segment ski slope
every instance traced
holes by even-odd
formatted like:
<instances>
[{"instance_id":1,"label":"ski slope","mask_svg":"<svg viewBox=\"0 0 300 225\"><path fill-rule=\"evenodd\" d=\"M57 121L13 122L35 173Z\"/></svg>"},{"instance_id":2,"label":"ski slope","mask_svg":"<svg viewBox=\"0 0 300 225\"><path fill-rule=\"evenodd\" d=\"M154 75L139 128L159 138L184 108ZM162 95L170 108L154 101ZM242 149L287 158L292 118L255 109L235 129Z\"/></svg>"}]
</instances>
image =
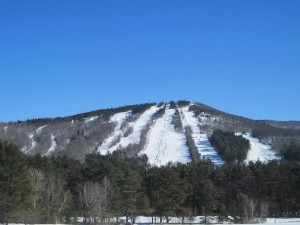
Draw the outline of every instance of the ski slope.
<instances>
[{"instance_id":1,"label":"ski slope","mask_svg":"<svg viewBox=\"0 0 300 225\"><path fill-rule=\"evenodd\" d=\"M171 109L167 108L164 115L155 122L149 133L148 139L148 143L145 147L139 154L146 154L148 158L149 164L159 166L166 165L169 161L176 162L186 163L191 161L189 152L188 148L186 144L186 139L184 134L176 132L173 124L171 124L172 118L175 112L175 109Z\"/></svg>"},{"instance_id":2,"label":"ski slope","mask_svg":"<svg viewBox=\"0 0 300 225\"><path fill-rule=\"evenodd\" d=\"M117 150L117 149L126 147L130 144L138 144L140 141L140 136L143 129L151 120L153 115L159 108L160 107L154 106L151 107L143 113L141 115L135 122L130 122L129 125L133 128L133 132L129 135L125 137L121 135L120 140L117 144L108 148L105 153L104 152L104 150L101 152L105 154L106 154L108 149L108 152L112 153L112 152Z\"/></svg>"},{"instance_id":3,"label":"ski slope","mask_svg":"<svg viewBox=\"0 0 300 225\"><path fill-rule=\"evenodd\" d=\"M24 147L22 150L23 151L28 151L36 147L37 143L34 139L34 133L33 133L29 135L29 138L31 142L31 147L29 148Z\"/></svg>"},{"instance_id":4,"label":"ski slope","mask_svg":"<svg viewBox=\"0 0 300 225\"><path fill-rule=\"evenodd\" d=\"M224 164L224 162L213 147L211 145L208 139L206 134L203 133L202 134L198 125L198 120L195 116L194 113L188 110L189 106L185 107L182 107L180 111L181 111L181 118L183 126L184 127L189 126L192 128L193 134L192 136L200 154L202 158L207 158L211 160L215 165L220 165Z\"/></svg>"},{"instance_id":5,"label":"ski slope","mask_svg":"<svg viewBox=\"0 0 300 225\"><path fill-rule=\"evenodd\" d=\"M254 161L260 161L266 163L269 161L274 160L280 160L280 157L275 156L274 152L271 150L271 146L269 145L264 144L259 141L259 139L252 137L253 136L249 133L245 134L242 134L243 137L249 140L250 144L250 149L248 153L247 157L245 161L247 162Z\"/></svg>"},{"instance_id":6,"label":"ski slope","mask_svg":"<svg viewBox=\"0 0 300 225\"><path fill-rule=\"evenodd\" d=\"M45 153L45 157L46 156L50 155L54 150L55 152L55 150L57 146L57 144L55 140L55 135L53 134L51 134L51 145L47 152Z\"/></svg>"},{"instance_id":7,"label":"ski slope","mask_svg":"<svg viewBox=\"0 0 300 225\"><path fill-rule=\"evenodd\" d=\"M85 121L84 122L86 123L94 121L98 118L98 116L94 116L94 117L85 118Z\"/></svg>"},{"instance_id":8,"label":"ski slope","mask_svg":"<svg viewBox=\"0 0 300 225\"><path fill-rule=\"evenodd\" d=\"M118 113L114 115L110 118L110 122L113 122L117 124L112 134L102 145L98 147L98 152L103 155L108 154L106 153L110 152L110 148L111 148L115 140L120 137L123 136L124 132L125 131L121 130L121 127L126 118L130 115L131 111L126 111L128 112L124 112Z\"/></svg>"},{"instance_id":9,"label":"ski slope","mask_svg":"<svg viewBox=\"0 0 300 225\"><path fill-rule=\"evenodd\" d=\"M21 151L26 152L31 150L37 146L37 142L34 140L34 136L41 133L42 131L47 125L43 125L45 126L41 126L36 129L36 131L28 135L29 138L31 142L31 146L29 148L26 146L24 146L21 150Z\"/></svg>"}]
</instances>

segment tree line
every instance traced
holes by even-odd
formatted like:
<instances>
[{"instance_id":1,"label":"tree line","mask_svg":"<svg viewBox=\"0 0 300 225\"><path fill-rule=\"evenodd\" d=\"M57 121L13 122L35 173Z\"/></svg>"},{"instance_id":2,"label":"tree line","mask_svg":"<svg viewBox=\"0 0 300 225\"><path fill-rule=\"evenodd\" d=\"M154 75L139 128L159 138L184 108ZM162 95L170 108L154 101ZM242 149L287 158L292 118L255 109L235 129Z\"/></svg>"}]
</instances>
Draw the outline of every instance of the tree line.
<instances>
[{"instance_id":1,"label":"tree line","mask_svg":"<svg viewBox=\"0 0 300 225\"><path fill-rule=\"evenodd\" d=\"M199 160L191 164L171 163L161 167L149 166L146 156L138 158L120 158L117 152L106 156L95 154L86 155L85 162L80 162L69 158L65 156L57 157L26 156L13 145L0 140L0 223L16 222L29 223L40 223L71 222L71 218L83 217L85 223L107 223L114 217L120 222L119 217L126 216L126 222L130 221L134 223L137 216L148 216L153 218L153 223L160 223L164 217L168 223L173 216L182 218L182 223L186 218L201 215L206 216L217 215L220 221L225 220L229 215L235 218L235 222L243 223L254 222L254 219L262 220L268 216L276 217L283 216L299 216L300 208L300 164L296 161L291 162L287 160L281 163L276 161L265 164L258 162L246 164L236 161L216 168L210 160Z\"/></svg>"}]
</instances>

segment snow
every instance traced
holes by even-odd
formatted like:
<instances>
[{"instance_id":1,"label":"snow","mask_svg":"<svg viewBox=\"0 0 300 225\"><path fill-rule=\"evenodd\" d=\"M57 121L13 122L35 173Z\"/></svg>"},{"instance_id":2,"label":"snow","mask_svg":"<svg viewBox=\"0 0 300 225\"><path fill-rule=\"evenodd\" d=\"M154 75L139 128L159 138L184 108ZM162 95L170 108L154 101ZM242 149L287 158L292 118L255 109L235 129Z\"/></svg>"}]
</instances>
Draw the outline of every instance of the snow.
<instances>
[{"instance_id":1,"label":"snow","mask_svg":"<svg viewBox=\"0 0 300 225\"><path fill-rule=\"evenodd\" d=\"M3 128L4 130L5 131L9 128L6 126Z\"/></svg>"},{"instance_id":2,"label":"snow","mask_svg":"<svg viewBox=\"0 0 300 225\"><path fill-rule=\"evenodd\" d=\"M246 159L245 161L248 162L252 161L256 161L260 160L262 162L267 163L268 161L275 160L280 160L280 157L275 156L274 152L271 149L271 145L267 145L260 142L259 139L252 137L253 136L249 133L245 134L242 134L243 137L249 140L251 146ZM240 135L240 133L237 133L237 135Z\"/></svg>"},{"instance_id":3,"label":"snow","mask_svg":"<svg viewBox=\"0 0 300 225\"><path fill-rule=\"evenodd\" d=\"M157 110L158 112L159 107L155 106L153 106L149 108L151 109L146 110L143 114L142 112L141 116L134 122L130 122L129 125L133 128L133 132L129 135L126 137L122 136L118 144L111 147L108 150L110 153L117 150L118 148L122 147L126 147L130 144L136 144L140 142L140 138L141 132L146 125L150 122L153 115Z\"/></svg>"},{"instance_id":4,"label":"snow","mask_svg":"<svg viewBox=\"0 0 300 225\"><path fill-rule=\"evenodd\" d=\"M213 147L211 145L206 134L202 133L199 127L198 119L195 117L194 113L188 110L189 106L185 107L182 107L180 111L181 111L181 118L183 126L184 127L189 126L192 128L193 134L192 136L200 154L202 158L207 158L211 160L215 165L220 165L224 164L224 162Z\"/></svg>"},{"instance_id":5,"label":"snow","mask_svg":"<svg viewBox=\"0 0 300 225\"><path fill-rule=\"evenodd\" d=\"M147 146L139 154L146 154L148 158L150 164L158 166L165 165L170 161L175 162L187 163L191 161L189 151L186 145L186 139L184 134L176 132L173 124L171 124L172 118L175 112L175 109L169 109L167 108L164 115L155 122L150 131L150 133Z\"/></svg>"},{"instance_id":6,"label":"snow","mask_svg":"<svg viewBox=\"0 0 300 225\"><path fill-rule=\"evenodd\" d=\"M51 134L51 145L46 154L44 155L49 155L56 149L57 145L56 141L55 140L55 135L53 134Z\"/></svg>"},{"instance_id":7,"label":"snow","mask_svg":"<svg viewBox=\"0 0 300 225\"><path fill-rule=\"evenodd\" d=\"M32 133L28 135L29 138L31 142L31 145L28 149L28 146L26 146L22 147L21 151L24 152L26 152L36 147L37 143L34 139L34 133Z\"/></svg>"},{"instance_id":8,"label":"snow","mask_svg":"<svg viewBox=\"0 0 300 225\"><path fill-rule=\"evenodd\" d=\"M124 112L118 113L114 115L110 118L110 122L118 123L117 124L117 125L114 130L114 131L110 137L106 140L105 141L102 145L98 147L98 152L100 152L100 154L105 155L110 150L110 146L111 148L115 139L116 141L116 138L123 136L124 131L122 130L121 129L122 124L129 115L130 115L131 111L126 111L128 112Z\"/></svg>"},{"instance_id":9,"label":"snow","mask_svg":"<svg viewBox=\"0 0 300 225\"><path fill-rule=\"evenodd\" d=\"M263 225L267 224L270 225L300 225L300 218L267 218L265 222L266 223L254 223L257 225ZM190 224L198 224L204 221L204 216L195 216L197 217L189 218L185 218L184 221L185 224L189 223ZM152 217L138 216L137 215L136 220L135 219L136 224L152 224ZM219 225L218 220L216 216L208 216L207 218L209 223L212 224ZM170 223L170 224L175 223L182 224L182 218L180 217L172 217ZM119 217L119 222L124 223L125 223L126 218L126 216ZM157 225L160 222L159 217L153 217L153 222L157 221L156 222ZM85 219L82 217L77 217L77 222L82 223ZM226 221L225 220L223 224L230 224L234 225L236 224L230 222L230 220ZM24 225L26 224L18 223L9 223L9 225ZM116 222L116 218L111 218L110 222ZM162 223L166 224L166 220L164 217ZM62 224L46 224L49 225L64 225ZM129 217L129 222L131 222L130 218ZM35 224L38 225L44 225L42 224Z\"/></svg>"},{"instance_id":10,"label":"snow","mask_svg":"<svg viewBox=\"0 0 300 225\"><path fill-rule=\"evenodd\" d=\"M40 134L42 131L47 125L43 125L45 126L41 126L36 129L36 134Z\"/></svg>"},{"instance_id":11,"label":"snow","mask_svg":"<svg viewBox=\"0 0 300 225\"><path fill-rule=\"evenodd\" d=\"M85 118L85 122L84 120L85 123L91 122L97 119L98 117L99 116L95 116L93 117Z\"/></svg>"},{"instance_id":12,"label":"snow","mask_svg":"<svg viewBox=\"0 0 300 225\"><path fill-rule=\"evenodd\" d=\"M266 221L267 224L275 224L280 223L280 225L288 224L299 225L300 225L300 218L267 218Z\"/></svg>"},{"instance_id":13,"label":"snow","mask_svg":"<svg viewBox=\"0 0 300 225\"><path fill-rule=\"evenodd\" d=\"M267 218L265 222L266 223L254 223L257 225L262 225L266 224L270 225L274 225L278 224L283 225L300 225L300 218ZM203 224L205 220L205 216L198 216L190 218L188 217L184 218L184 223L187 224ZM138 216L137 216L135 221L137 225L138 224L141 223L152 224L152 217ZM209 224L213 224L217 225L220 224L217 216L207 216L206 219ZM182 224L182 218L180 217L172 217L169 223L172 224ZM153 217L153 222L156 224L160 224L160 218L158 217ZM228 217L228 220L223 222L223 224L231 224L235 225L232 222L231 217ZM126 218L124 215L123 217L119 217L119 222L121 221L125 222ZM162 223L166 225L166 219L167 218L163 217ZM116 222L116 218L112 218L110 222ZM130 217L129 220L131 222Z\"/></svg>"},{"instance_id":14,"label":"snow","mask_svg":"<svg viewBox=\"0 0 300 225\"><path fill-rule=\"evenodd\" d=\"M36 134L40 134L42 131L47 125L43 125L45 126L41 126L37 128L35 132L29 134L28 136L31 142L31 147L29 148L26 146L25 146L20 150L24 152L25 152L30 150L36 147L37 143L34 139L34 135Z\"/></svg>"},{"instance_id":15,"label":"snow","mask_svg":"<svg viewBox=\"0 0 300 225\"><path fill-rule=\"evenodd\" d=\"M34 139L34 134L30 134L29 137L31 141L31 145L30 149L32 149L36 147L37 143Z\"/></svg>"}]
</instances>

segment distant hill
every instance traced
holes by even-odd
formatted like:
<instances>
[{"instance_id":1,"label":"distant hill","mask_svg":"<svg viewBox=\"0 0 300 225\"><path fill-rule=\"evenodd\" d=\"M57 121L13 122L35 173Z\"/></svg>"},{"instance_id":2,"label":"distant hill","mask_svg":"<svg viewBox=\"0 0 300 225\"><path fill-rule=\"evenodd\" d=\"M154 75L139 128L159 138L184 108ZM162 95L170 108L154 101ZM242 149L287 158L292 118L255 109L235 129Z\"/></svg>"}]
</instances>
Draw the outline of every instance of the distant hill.
<instances>
[{"instance_id":1,"label":"distant hill","mask_svg":"<svg viewBox=\"0 0 300 225\"><path fill-rule=\"evenodd\" d=\"M288 129L292 129L299 130L300 128L300 121L282 121L266 120L262 120L260 121L266 124L268 124L275 127Z\"/></svg>"}]
</instances>

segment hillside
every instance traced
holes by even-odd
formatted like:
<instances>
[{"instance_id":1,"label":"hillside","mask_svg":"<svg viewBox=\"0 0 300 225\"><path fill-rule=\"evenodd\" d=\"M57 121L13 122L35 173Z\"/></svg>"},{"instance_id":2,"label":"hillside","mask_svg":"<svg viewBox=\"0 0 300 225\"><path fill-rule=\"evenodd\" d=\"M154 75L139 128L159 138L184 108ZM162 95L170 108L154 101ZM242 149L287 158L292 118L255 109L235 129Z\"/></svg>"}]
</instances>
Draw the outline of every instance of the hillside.
<instances>
[{"instance_id":1,"label":"hillside","mask_svg":"<svg viewBox=\"0 0 300 225\"><path fill-rule=\"evenodd\" d=\"M146 154L150 163L156 165L164 165L169 161L186 163L204 158L211 159L217 166L224 163L211 144L209 139L214 130L219 129L240 134L251 142L251 147L246 161L260 160L267 161L279 158L274 155L279 154L283 146L293 143L300 143L300 130L293 125L293 129L285 128L287 122L275 122L257 121L223 112L200 103L191 103L187 101L174 102L155 104L156 103L129 106L111 109L99 110L62 118L46 118L0 124L0 139L6 140L15 144L26 154L39 154L43 156L56 156L63 155L83 161L86 154L97 153L104 155L113 153L124 159L140 156Z\"/></svg>"}]
</instances>

